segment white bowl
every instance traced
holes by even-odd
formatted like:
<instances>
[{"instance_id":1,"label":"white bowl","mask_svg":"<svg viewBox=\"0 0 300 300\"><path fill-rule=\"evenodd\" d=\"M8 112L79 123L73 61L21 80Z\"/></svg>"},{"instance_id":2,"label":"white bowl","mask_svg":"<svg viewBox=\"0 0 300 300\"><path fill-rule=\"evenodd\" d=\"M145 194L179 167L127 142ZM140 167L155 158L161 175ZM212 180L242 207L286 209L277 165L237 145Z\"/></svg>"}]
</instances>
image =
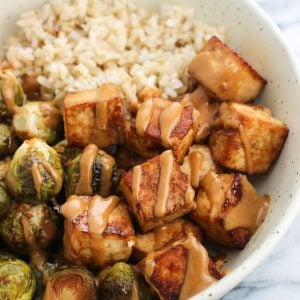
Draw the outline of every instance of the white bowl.
<instances>
[{"instance_id":1,"label":"white bowl","mask_svg":"<svg viewBox=\"0 0 300 300\"><path fill-rule=\"evenodd\" d=\"M279 159L274 167L268 175L255 180L256 186L261 193L269 193L272 197L272 204L268 215L263 225L251 240L243 251L233 253L229 264L232 272L216 284L194 297L193 299L219 299L248 275L273 249L290 226L297 213L300 202L300 190L299 186L300 174L299 168L300 136L299 116L300 110L300 75L295 59L287 47L278 28L253 0L185 0L184 4L195 8L199 19L211 25L221 25L227 27L228 33L227 43L241 54L249 62L255 66L269 82L261 98L264 104L271 108L275 116L284 121L288 125L290 132L287 142ZM0 0L2 7L0 14L0 40L12 33L16 30L15 21L20 13L36 7L46 1L38 0L18 0L8 1ZM162 2L182 3L182 1L172 1L153 0L149 1L137 0L141 5L155 8Z\"/></svg>"}]
</instances>

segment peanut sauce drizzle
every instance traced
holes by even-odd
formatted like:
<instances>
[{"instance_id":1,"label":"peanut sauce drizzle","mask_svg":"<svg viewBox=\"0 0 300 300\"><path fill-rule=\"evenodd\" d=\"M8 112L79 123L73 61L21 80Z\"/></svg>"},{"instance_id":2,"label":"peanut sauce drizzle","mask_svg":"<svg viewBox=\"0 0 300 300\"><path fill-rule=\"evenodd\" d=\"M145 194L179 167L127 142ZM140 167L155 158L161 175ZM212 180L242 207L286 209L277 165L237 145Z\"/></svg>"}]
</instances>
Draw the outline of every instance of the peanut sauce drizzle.
<instances>
[{"instance_id":1,"label":"peanut sauce drizzle","mask_svg":"<svg viewBox=\"0 0 300 300\"><path fill-rule=\"evenodd\" d=\"M87 208L87 206L85 202L80 200L77 196L73 195L68 198L68 199L60 208L60 213L69 221L71 221L77 218L77 217L85 212Z\"/></svg>"},{"instance_id":2,"label":"peanut sauce drizzle","mask_svg":"<svg viewBox=\"0 0 300 300\"><path fill-rule=\"evenodd\" d=\"M182 112L184 107L178 102L174 102L169 106L164 109L161 113L159 118L159 122L161 134L161 139L163 142L170 143L171 141L171 135L176 126L180 121Z\"/></svg>"},{"instance_id":3,"label":"peanut sauce drizzle","mask_svg":"<svg viewBox=\"0 0 300 300\"><path fill-rule=\"evenodd\" d=\"M245 177L242 177L242 184L247 190L244 189L243 196L240 202L236 206L232 207L224 221L224 229L228 231L232 230L239 227L246 228L250 230L251 234L253 234L263 221L267 213L269 206L270 200L270 196L262 196L258 195L254 188L250 186Z\"/></svg>"},{"instance_id":4,"label":"peanut sauce drizzle","mask_svg":"<svg viewBox=\"0 0 300 300\"><path fill-rule=\"evenodd\" d=\"M41 162L43 166L46 170L51 176L54 182L54 194L58 194L61 189L62 185L62 179L59 173L52 165L45 161L43 161Z\"/></svg>"},{"instance_id":5,"label":"peanut sauce drizzle","mask_svg":"<svg viewBox=\"0 0 300 300\"><path fill-rule=\"evenodd\" d=\"M15 104L15 99L14 90L15 80L13 75L8 71L5 72L7 73L1 73L0 76L3 80L2 90L3 98L7 108L8 112L12 115L16 113L19 107Z\"/></svg>"},{"instance_id":6,"label":"peanut sauce drizzle","mask_svg":"<svg viewBox=\"0 0 300 300\"><path fill-rule=\"evenodd\" d=\"M115 161L113 157L109 155L107 155L104 151L100 150L98 152L101 156L101 173L102 171L101 178L101 185L99 193L101 196L106 197L108 196L111 186L111 181L114 169L115 163Z\"/></svg>"},{"instance_id":7,"label":"peanut sauce drizzle","mask_svg":"<svg viewBox=\"0 0 300 300\"><path fill-rule=\"evenodd\" d=\"M108 119L107 114L107 101L103 100L97 103L96 110L96 116L97 128L101 130L106 130L107 126Z\"/></svg>"},{"instance_id":8,"label":"peanut sauce drizzle","mask_svg":"<svg viewBox=\"0 0 300 300\"><path fill-rule=\"evenodd\" d=\"M239 130L242 142L244 146L245 156L245 163L246 171L250 174L254 173L253 172L253 162L252 158L251 149L246 131L243 124L240 124L239 126Z\"/></svg>"},{"instance_id":9,"label":"peanut sauce drizzle","mask_svg":"<svg viewBox=\"0 0 300 300\"><path fill-rule=\"evenodd\" d=\"M209 286L216 281L209 273L209 259L208 254L205 248L201 244L193 235L189 235L189 237L184 241L180 243L183 246L188 250L188 259L186 272L183 284L180 291L179 300L185 300L196 294L200 292Z\"/></svg>"},{"instance_id":10,"label":"peanut sauce drizzle","mask_svg":"<svg viewBox=\"0 0 300 300\"><path fill-rule=\"evenodd\" d=\"M84 150L80 159L79 165L80 171L80 176L75 190L75 194L80 195L93 195L92 178L93 180L93 165L95 161L99 150L97 146L93 144L89 144L91 145L86 146Z\"/></svg>"},{"instance_id":11,"label":"peanut sauce drizzle","mask_svg":"<svg viewBox=\"0 0 300 300\"><path fill-rule=\"evenodd\" d=\"M144 103L143 104L138 111L136 117L136 126L137 134L141 136L145 136L144 135L151 120L152 115L153 111L153 102L150 98L150 100L148 100Z\"/></svg>"},{"instance_id":12,"label":"peanut sauce drizzle","mask_svg":"<svg viewBox=\"0 0 300 300\"><path fill-rule=\"evenodd\" d=\"M199 186L200 181L203 169L203 167L204 157L202 153L197 151L192 151L191 153L190 151L188 158L190 166L190 176L191 184L194 188L198 188Z\"/></svg>"},{"instance_id":13,"label":"peanut sauce drizzle","mask_svg":"<svg viewBox=\"0 0 300 300\"><path fill-rule=\"evenodd\" d=\"M167 202L170 190L170 183L173 167L174 162L174 158L171 150L169 150L162 153L159 158L160 170L159 182L158 187L157 197L155 207L155 216L158 217L162 217L165 215L167 207Z\"/></svg>"},{"instance_id":14,"label":"peanut sauce drizzle","mask_svg":"<svg viewBox=\"0 0 300 300\"><path fill-rule=\"evenodd\" d=\"M133 167L132 184L132 193L133 201L137 201L138 199L139 194L140 186L142 182L142 166L140 165Z\"/></svg>"}]
</instances>

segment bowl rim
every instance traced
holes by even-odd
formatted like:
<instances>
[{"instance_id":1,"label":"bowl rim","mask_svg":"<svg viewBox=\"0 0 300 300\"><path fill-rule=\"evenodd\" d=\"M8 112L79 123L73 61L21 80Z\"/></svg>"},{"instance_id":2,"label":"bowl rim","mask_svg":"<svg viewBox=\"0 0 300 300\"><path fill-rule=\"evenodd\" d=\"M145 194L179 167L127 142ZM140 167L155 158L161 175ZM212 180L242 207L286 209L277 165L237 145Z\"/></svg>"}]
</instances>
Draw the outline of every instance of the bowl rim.
<instances>
[{"instance_id":1,"label":"bowl rim","mask_svg":"<svg viewBox=\"0 0 300 300\"><path fill-rule=\"evenodd\" d=\"M294 194L293 200L288 208L284 217L282 217L274 229L279 234L268 236L261 246L258 248L236 268L222 279L202 292L191 298L191 299L196 300L219 299L235 287L247 277L258 265L262 263L273 250L286 233L295 219L300 209L300 185ZM256 1L250 0L242 0L241 2L250 10L254 11L267 27L268 26L283 48L291 65L292 70L295 75L295 79L300 82L300 67L299 69L296 56L288 45L282 32L278 26ZM300 93L300 85L299 87L299 95Z\"/></svg>"}]
</instances>

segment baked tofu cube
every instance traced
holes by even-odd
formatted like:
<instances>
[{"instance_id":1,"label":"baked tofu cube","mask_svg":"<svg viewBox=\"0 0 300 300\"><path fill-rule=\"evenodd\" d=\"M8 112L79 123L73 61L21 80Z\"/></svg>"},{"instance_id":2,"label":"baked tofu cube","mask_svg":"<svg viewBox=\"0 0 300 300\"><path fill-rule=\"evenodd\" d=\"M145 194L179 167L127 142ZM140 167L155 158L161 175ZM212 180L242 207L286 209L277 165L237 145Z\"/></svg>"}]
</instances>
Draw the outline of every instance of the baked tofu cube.
<instances>
[{"instance_id":1,"label":"baked tofu cube","mask_svg":"<svg viewBox=\"0 0 300 300\"><path fill-rule=\"evenodd\" d=\"M133 245L135 240L134 230L127 204L121 200L116 196L111 196L105 199L97 195L95 196L70 196L67 200L61 207L61 213L65 216L64 230L64 255L68 260L77 265L81 265L93 268L97 268L112 264L121 261L127 261L131 254Z\"/></svg>"},{"instance_id":2,"label":"baked tofu cube","mask_svg":"<svg viewBox=\"0 0 300 300\"><path fill-rule=\"evenodd\" d=\"M206 139L210 133L214 123L220 104L220 102L216 101L210 97L203 87L200 84L193 92L188 94L184 95L180 102L183 106L190 106L190 105L200 113L199 122L199 126L196 133L195 140L196 143L203 143Z\"/></svg>"},{"instance_id":3,"label":"baked tofu cube","mask_svg":"<svg viewBox=\"0 0 300 300\"><path fill-rule=\"evenodd\" d=\"M264 220L268 210L270 199L269 195L260 196L255 189L250 183L245 175L238 174L217 174L213 172L209 172L202 181L202 188L197 195L196 200L196 208L190 216L197 223L202 227L208 238L217 243L224 246L236 248L243 248Z\"/></svg>"},{"instance_id":4,"label":"baked tofu cube","mask_svg":"<svg viewBox=\"0 0 300 300\"><path fill-rule=\"evenodd\" d=\"M66 137L70 146L75 146L84 147L91 143L95 144L100 148L106 147L115 144L122 144L125 140L125 136L124 134L125 128L123 101L123 95L120 89L114 85L104 85L96 90L82 91L70 93L67 94L64 100L64 115L65 131Z\"/></svg>"},{"instance_id":5,"label":"baked tofu cube","mask_svg":"<svg viewBox=\"0 0 300 300\"><path fill-rule=\"evenodd\" d=\"M160 299L166 300L187 299L202 291L222 277L222 276L210 259L206 250L201 244L197 238L190 234L186 239L174 242L173 244L152 252L147 255L143 260L138 263L138 268L144 276L149 285L156 291Z\"/></svg>"},{"instance_id":6,"label":"baked tofu cube","mask_svg":"<svg viewBox=\"0 0 300 300\"><path fill-rule=\"evenodd\" d=\"M162 146L167 149L171 149L173 151L174 155L178 161L182 161L183 158L194 140L195 135L199 125L199 112L190 105L188 106L184 106L178 102L172 102L157 98L146 100L140 107L136 116L135 128L138 135L149 139L154 143Z\"/></svg>"},{"instance_id":7,"label":"baked tofu cube","mask_svg":"<svg viewBox=\"0 0 300 300\"><path fill-rule=\"evenodd\" d=\"M266 173L272 164L278 157L284 144L288 134L288 129L286 125L272 116L270 110L259 106L240 104L231 102L221 104L219 113L218 124L219 128L212 133L209 140L209 144L214 160L224 167L249 174L255 174Z\"/></svg>"},{"instance_id":8,"label":"baked tofu cube","mask_svg":"<svg viewBox=\"0 0 300 300\"><path fill-rule=\"evenodd\" d=\"M174 157L172 151L168 150L141 165L135 167L123 175L120 185L121 191L127 200L132 212L139 224L142 232L146 232L152 229L174 220L190 212L195 207L194 198L195 194L193 189L189 184L187 175L181 171L180 166Z\"/></svg>"},{"instance_id":9,"label":"baked tofu cube","mask_svg":"<svg viewBox=\"0 0 300 300\"><path fill-rule=\"evenodd\" d=\"M189 234L193 234L198 240L202 241L202 235L201 228L196 224L186 219L181 218L172 222L159 227L152 231L145 234L137 234L135 244L133 248L133 256L138 259L142 258L146 255L151 252L159 249L164 246L181 239L186 238Z\"/></svg>"},{"instance_id":10,"label":"baked tofu cube","mask_svg":"<svg viewBox=\"0 0 300 300\"><path fill-rule=\"evenodd\" d=\"M212 96L221 101L232 101L244 103L251 101L258 95L266 84L266 80L261 77L254 69L235 52L216 37L214 35L200 51L190 64L188 70L192 77L196 79L210 92Z\"/></svg>"},{"instance_id":11,"label":"baked tofu cube","mask_svg":"<svg viewBox=\"0 0 300 300\"><path fill-rule=\"evenodd\" d=\"M209 147L202 145L194 145L190 147L188 155L184 159L182 166L182 170L188 175L190 184L196 192L200 188L202 180L210 170L216 171L220 169L213 160Z\"/></svg>"}]
</instances>

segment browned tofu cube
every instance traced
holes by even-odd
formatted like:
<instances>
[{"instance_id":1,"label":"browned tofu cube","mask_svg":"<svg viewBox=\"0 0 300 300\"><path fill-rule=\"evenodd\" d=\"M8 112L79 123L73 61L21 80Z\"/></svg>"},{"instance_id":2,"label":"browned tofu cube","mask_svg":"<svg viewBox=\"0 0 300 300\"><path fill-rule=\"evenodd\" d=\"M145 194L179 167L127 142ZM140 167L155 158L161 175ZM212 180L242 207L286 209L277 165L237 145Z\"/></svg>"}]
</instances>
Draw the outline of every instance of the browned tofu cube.
<instances>
[{"instance_id":1,"label":"browned tofu cube","mask_svg":"<svg viewBox=\"0 0 300 300\"><path fill-rule=\"evenodd\" d=\"M215 98L222 101L232 101L245 103L250 101L257 97L267 82L245 61L235 52L216 37L214 35L200 51L190 64L188 69L190 74L202 84L211 94Z\"/></svg>"},{"instance_id":2,"label":"browned tofu cube","mask_svg":"<svg viewBox=\"0 0 300 300\"><path fill-rule=\"evenodd\" d=\"M194 198L194 191L189 184L187 175L181 171L180 167L173 155L172 151L168 150L141 165L135 167L122 176L120 185L122 193L126 198L132 212L140 225L142 232L146 232L152 229L174 220L190 212L195 207Z\"/></svg>"},{"instance_id":3,"label":"browned tofu cube","mask_svg":"<svg viewBox=\"0 0 300 300\"><path fill-rule=\"evenodd\" d=\"M125 129L124 110L122 102L124 97L120 89L114 85L104 85L96 90L82 91L70 93L67 94L64 100L64 111L65 131L66 137L70 146L76 146L83 147L91 143L95 144L100 148L106 147L115 144L120 144L125 141L125 137L124 133Z\"/></svg>"},{"instance_id":4,"label":"browned tofu cube","mask_svg":"<svg viewBox=\"0 0 300 300\"><path fill-rule=\"evenodd\" d=\"M70 196L67 200L61 207L61 213L65 216L64 233L64 255L68 260L77 265L81 265L93 268L97 268L112 264L121 261L127 261L131 254L133 245L135 240L134 230L127 204L121 200L116 196L111 196L105 199L97 195L95 196Z\"/></svg>"},{"instance_id":5,"label":"browned tofu cube","mask_svg":"<svg viewBox=\"0 0 300 300\"><path fill-rule=\"evenodd\" d=\"M205 234L213 241L224 246L236 248L243 248L264 220L268 210L270 199L269 195L260 196L244 175L239 174L217 174L213 172L209 172L202 181L202 190L200 190L196 198L196 209L191 213L191 218L203 228Z\"/></svg>"},{"instance_id":6,"label":"browned tofu cube","mask_svg":"<svg viewBox=\"0 0 300 300\"><path fill-rule=\"evenodd\" d=\"M160 299L166 300L187 299L202 291L222 277L222 276L210 259L206 250L195 236L190 235L185 239L177 241L170 245L149 253L138 265L139 270L143 273L146 280L149 284L157 293Z\"/></svg>"},{"instance_id":7,"label":"browned tofu cube","mask_svg":"<svg viewBox=\"0 0 300 300\"><path fill-rule=\"evenodd\" d=\"M190 147L188 155L184 159L182 166L182 170L188 175L191 186L196 190L200 189L202 179L205 177L208 172L212 170L214 171L219 170L219 168L213 160L209 147L202 145L194 145Z\"/></svg>"},{"instance_id":8,"label":"browned tofu cube","mask_svg":"<svg viewBox=\"0 0 300 300\"><path fill-rule=\"evenodd\" d=\"M232 102L227 103L223 103L220 108L218 122L219 129L215 130L210 137L209 144L214 160L224 167L249 174L255 174L266 173L272 164L278 157L284 144L288 134L288 129L285 124L272 116L270 110L259 106L239 104Z\"/></svg>"},{"instance_id":9,"label":"browned tofu cube","mask_svg":"<svg viewBox=\"0 0 300 300\"><path fill-rule=\"evenodd\" d=\"M174 155L178 161L182 161L183 158L194 140L195 135L199 125L199 112L190 105L188 106L184 106L178 102L172 102L157 98L146 100L140 107L136 116L135 126L137 134L142 137L149 139L154 143L162 146L173 151Z\"/></svg>"},{"instance_id":10,"label":"browned tofu cube","mask_svg":"<svg viewBox=\"0 0 300 300\"><path fill-rule=\"evenodd\" d=\"M202 241L202 233L200 227L196 224L186 219L181 218L172 222L159 227L152 231L145 234L137 234L135 244L133 248L133 254L135 258L140 259L149 253L153 251L157 250L170 243L187 237L189 234L193 234L198 240Z\"/></svg>"},{"instance_id":11,"label":"browned tofu cube","mask_svg":"<svg viewBox=\"0 0 300 300\"><path fill-rule=\"evenodd\" d=\"M199 122L199 126L196 133L195 140L196 143L200 143L204 142L210 133L214 123L220 104L220 102L214 101L208 94L200 84L195 90L191 93L186 94L180 101L182 105L187 106L191 105L195 109L200 112Z\"/></svg>"}]
</instances>

